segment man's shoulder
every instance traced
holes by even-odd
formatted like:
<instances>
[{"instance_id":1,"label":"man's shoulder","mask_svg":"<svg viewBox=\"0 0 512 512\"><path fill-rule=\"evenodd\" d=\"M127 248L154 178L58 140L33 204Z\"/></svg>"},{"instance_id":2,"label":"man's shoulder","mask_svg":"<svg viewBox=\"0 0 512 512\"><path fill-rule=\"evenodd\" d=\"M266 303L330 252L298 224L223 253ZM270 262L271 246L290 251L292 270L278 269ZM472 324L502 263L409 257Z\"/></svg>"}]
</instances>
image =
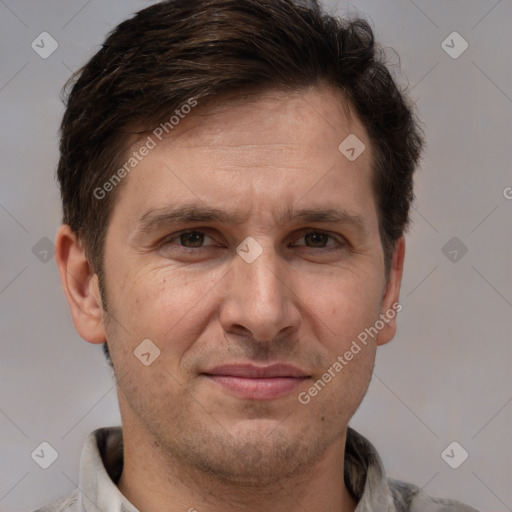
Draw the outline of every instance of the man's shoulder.
<instances>
[{"instance_id":1,"label":"man's shoulder","mask_svg":"<svg viewBox=\"0 0 512 512\"><path fill-rule=\"evenodd\" d=\"M393 479L387 478L388 484L394 499L396 510L398 512L478 512L476 509L455 500L438 498L433 497L429 495L416 485Z\"/></svg>"},{"instance_id":2,"label":"man's shoulder","mask_svg":"<svg viewBox=\"0 0 512 512\"><path fill-rule=\"evenodd\" d=\"M79 494L79 490L77 489L68 495L61 498L32 512L80 512L82 511L77 511L76 507Z\"/></svg>"}]
</instances>

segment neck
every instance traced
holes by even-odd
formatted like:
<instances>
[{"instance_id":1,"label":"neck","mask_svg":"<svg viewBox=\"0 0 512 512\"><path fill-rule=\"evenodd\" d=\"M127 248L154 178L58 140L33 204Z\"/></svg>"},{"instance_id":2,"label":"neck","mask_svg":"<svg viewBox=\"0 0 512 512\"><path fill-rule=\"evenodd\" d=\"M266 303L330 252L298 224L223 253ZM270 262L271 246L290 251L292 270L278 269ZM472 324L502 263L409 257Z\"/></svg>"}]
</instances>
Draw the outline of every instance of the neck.
<instances>
[{"instance_id":1,"label":"neck","mask_svg":"<svg viewBox=\"0 0 512 512\"><path fill-rule=\"evenodd\" d=\"M246 512L269 510L276 512L302 512L306 510L314 510L318 512L330 512L334 510L342 512L354 512L357 503L346 488L344 480L344 452L346 433L332 444L321 459L311 467L300 474L268 485L247 485L223 480L212 474L208 474L174 460L171 454L163 452L156 441L144 432L135 428L134 422L127 422L123 429L124 462L122 475L118 483L119 490L135 507L146 512L159 512L164 509L169 512L186 511L233 512L242 509Z\"/></svg>"}]
</instances>

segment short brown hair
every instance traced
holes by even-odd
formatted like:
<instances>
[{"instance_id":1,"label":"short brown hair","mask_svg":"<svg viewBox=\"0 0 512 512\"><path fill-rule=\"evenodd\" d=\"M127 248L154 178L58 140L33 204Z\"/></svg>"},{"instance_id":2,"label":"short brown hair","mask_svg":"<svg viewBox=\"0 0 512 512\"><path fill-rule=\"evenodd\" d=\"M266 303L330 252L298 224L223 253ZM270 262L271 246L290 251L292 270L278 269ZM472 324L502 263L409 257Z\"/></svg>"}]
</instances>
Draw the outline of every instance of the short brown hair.
<instances>
[{"instance_id":1,"label":"short brown hair","mask_svg":"<svg viewBox=\"0 0 512 512\"><path fill-rule=\"evenodd\" d=\"M250 89L259 91L282 89L294 91L323 84L338 88L354 109L368 132L374 154L373 185L379 216L379 228L387 275L395 243L408 227L410 206L414 198L412 177L420 156L423 143L421 132L410 102L396 84L386 64L383 50L375 42L371 26L361 18L339 19L325 13L317 1L279 0L167 0L143 9L116 27L108 36L102 47L87 64L72 76L65 90L71 89L61 127L60 159L57 173L61 188L64 221L76 233L92 266L102 282L103 250L108 223L119 187L115 187L105 198L98 199L93 191L108 181L119 168L129 134L146 132L167 119L181 105L192 99L198 102L211 101L223 94Z\"/></svg>"}]
</instances>

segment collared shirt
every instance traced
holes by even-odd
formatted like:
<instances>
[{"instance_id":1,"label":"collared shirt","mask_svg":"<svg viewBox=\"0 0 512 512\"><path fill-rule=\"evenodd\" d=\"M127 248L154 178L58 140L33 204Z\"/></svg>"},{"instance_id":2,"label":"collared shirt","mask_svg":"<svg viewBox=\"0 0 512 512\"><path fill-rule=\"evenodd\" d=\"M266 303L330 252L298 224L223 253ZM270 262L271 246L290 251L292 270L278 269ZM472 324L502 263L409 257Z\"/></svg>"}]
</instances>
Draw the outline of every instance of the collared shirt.
<instances>
[{"instance_id":1,"label":"collared shirt","mask_svg":"<svg viewBox=\"0 0 512 512\"><path fill-rule=\"evenodd\" d=\"M345 451L344 479L348 488L358 502L355 512L479 512L473 508L456 501L430 497L417 486L386 477L381 459L372 444L364 437L349 427ZM91 433L87 439L81 454L79 478L79 487L69 495L39 509L36 512L139 512L124 496L115 485L121 476L123 465L122 427L99 428Z\"/></svg>"}]
</instances>

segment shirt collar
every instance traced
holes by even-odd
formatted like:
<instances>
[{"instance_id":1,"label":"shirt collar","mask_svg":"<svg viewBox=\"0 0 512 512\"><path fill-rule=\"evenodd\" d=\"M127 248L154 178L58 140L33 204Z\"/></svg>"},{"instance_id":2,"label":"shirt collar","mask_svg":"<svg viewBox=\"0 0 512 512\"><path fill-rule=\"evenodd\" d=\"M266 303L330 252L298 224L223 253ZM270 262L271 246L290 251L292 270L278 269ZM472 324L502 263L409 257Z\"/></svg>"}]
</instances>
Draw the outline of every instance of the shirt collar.
<instances>
[{"instance_id":1,"label":"shirt collar","mask_svg":"<svg viewBox=\"0 0 512 512\"><path fill-rule=\"evenodd\" d=\"M89 435L82 450L80 462L79 483L80 492L78 497L77 510L81 512L140 512L124 496L118 489L116 484L121 474L123 461L123 451L122 428L118 426L97 429Z\"/></svg>"},{"instance_id":2,"label":"shirt collar","mask_svg":"<svg viewBox=\"0 0 512 512\"><path fill-rule=\"evenodd\" d=\"M139 512L137 508L129 502L119 490L116 484L122 472L123 460L123 450L122 427L117 426L97 429L89 435L82 450L80 463L79 488L77 511L84 512ZM359 502L354 512L378 511L383 512L396 512L393 497L386 478L382 462L375 448L366 438L349 427L347 433L344 473L346 485Z\"/></svg>"},{"instance_id":3,"label":"shirt collar","mask_svg":"<svg viewBox=\"0 0 512 512\"><path fill-rule=\"evenodd\" d=\"M345 448L344 471L344 477L346 485L359 502L354 512L378 511L383 512L396 512L393 496L388 484L382 461L373 445L363 436L349 427L347 433L347 439Z\"/></svg>"}]
</instances>

